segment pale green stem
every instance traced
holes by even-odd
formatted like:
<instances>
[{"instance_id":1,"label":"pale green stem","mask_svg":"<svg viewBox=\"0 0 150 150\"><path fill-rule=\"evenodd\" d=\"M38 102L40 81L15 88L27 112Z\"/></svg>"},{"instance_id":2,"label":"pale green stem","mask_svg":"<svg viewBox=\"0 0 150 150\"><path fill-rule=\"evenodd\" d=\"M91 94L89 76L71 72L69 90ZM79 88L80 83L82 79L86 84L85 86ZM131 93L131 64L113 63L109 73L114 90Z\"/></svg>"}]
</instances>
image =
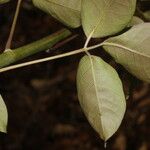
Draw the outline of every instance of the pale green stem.
<instances>
[{"instance_id":1,"label":"pale green stem","mask_svg":"<svg viewBox=\"0 0 150 150\"><path fill-rule=\"evenodd\" d=\"M13 21L11 28L11 29L6 45L5 50L10 49L11 48L11 44L14 33L16 25L17 20L19 13L22 0L18 0L18 1L15 13Z\"/></svg>"},{"instance_id":2,"label":"pale green stem","mask_svg":"<svg viewBox=\"0 0 150 150\"><path fill-rule=\"evenodd\" d=\"M40 63L45 62L52 60L53 60L69 56L77 54L82 52L86 52L85 51L83 47L82 49L80 49L66 53L58 55L45 58L32 61L19 64L10 66L8 67L2 68L0 69L0 73L3 72L10 70L11 70L27 66Z\"/></svg>"},{"instance_id":3,"label":"pale green stem","mask_svg":"<svg viewBox=\"0 0 150 150\"><path fill-rule=\"evenodd\" d=\"M73 55L78 54L82 52L85 52L85 48L81 48L81 49L76 50L62 54L58 55L45 58L36 60L34 61L32 61L20 64L14 65L0 69L0 72L3 72L14 69L19 68L30 65L39 63L48 61L57 59ZM112 43L106 42L104 42L93 46L87 47L86 50L87 51L103 46L112 46L126 50L135 54L142 55L142 56L150 58L149 56L142 53L136 51L132 49L126 47L119 44Z\"/></svg>"},{"instance_id":4,"label":"pale green stem","mask_svg":"<svg viewBox=\"0 0 150 150\"><path fill-rule=\"evenodd\" d=\"M87 48L90 41L94 32L94 29L87 38L87 39L84 45L84 48Z\"/></svg>"},{"instance_id":5,"label":"pale green stem","mask_svg":"<svg viewBox=\"0 0 150 150\"><path fill-rule=\"evenodd\" d=\"M9 0L0 0L0 4L3 4L9 2Z\"/></svg>"},{"instance_id":6,"label":"pale green stem","mask_svg":"<svg viewBox=\"0 0 150 150\"><path fill-rule=\"evenodd\" d=\"M80 53L85 52L85 49L85 48L81 48L81 49L76 50L62 54L58 55L45 58L32 61L19 64L10 66L8 67L2 68L0 69L0 73L3 72L10 70L11 70L27 66L40 63L49 61L65 57L73 55ZM89 47L87 49L86 47L86 52L88 50L94 49L95 48Z\"/></svg>"},{"instance_id":7,"label":"pale green stem","mask_svg":"<svg viewBox=\"0 0 150 150\"><path fill-rule=\"evenodd\" d=\"M90 56L90 54L87 50L88 45L91 39L94 32L94 30L93 30L88 37L84 45L84 49L86 54L89 56Z\"/></svg>"}]
</instances>

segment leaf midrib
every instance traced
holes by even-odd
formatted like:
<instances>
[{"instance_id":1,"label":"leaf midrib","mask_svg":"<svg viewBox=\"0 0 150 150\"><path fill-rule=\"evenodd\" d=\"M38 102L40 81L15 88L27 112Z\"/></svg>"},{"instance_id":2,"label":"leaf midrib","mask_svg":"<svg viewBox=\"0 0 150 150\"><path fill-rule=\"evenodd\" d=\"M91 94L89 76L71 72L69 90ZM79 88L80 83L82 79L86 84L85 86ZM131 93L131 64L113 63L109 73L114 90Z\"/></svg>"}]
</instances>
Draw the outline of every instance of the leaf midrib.
<instances>
[{"instance_id":1,"label":"leaf midrib","mask_svg":"<svg viewBox=\"0 0 150 150\"><path fill-rule=\"evenodd\" d=\"M102 105L98 97L99 97L98 94L98 89L97 88L95 75L93 62L92 57L91 55L87 56L89 57L91 65L92 73L92 74L94 85L96 96L96 97L98 104L98 108L100 113L99 117L100 115L100 120L102 131L102 136L105 140L104 131L103 124L101 116L102 116L102 114L101 110L100 105L102 106Z\"/></svg>"},{"instance_id":2,"label":"leaf midrib","mask_svg":"<svg viewBox=\"0 0 150 150\"><path fill-rule=\"evenodd\" d=\"M100 19L98 21L96 26L94 27L93 32L95 32L96 31L98 27L101 22L101 21L104 16L104 12L106 11L102 11ZM108 9L110 8L108 7L110 7L113 0L111 0L108 4L107 2L103 10ZM93 1L94 4L97 9L98 9L97 6L98 5L94 2L96 1Z\"/></svg>"},{"instance_id":3,"label":"leaf midrib","mask_svg":"<svg viewBox=\"0 0 150 150\"><path fill-rule=\"evenodd\" d=\"M127 47L123 45L111 42L105 42L104 41L103 46L112 46L123 49L130 51L132 53L145 57L150 59L150 56L145 54L141 52L139 52L133 49Z\"/></svg>"}]
</instances>

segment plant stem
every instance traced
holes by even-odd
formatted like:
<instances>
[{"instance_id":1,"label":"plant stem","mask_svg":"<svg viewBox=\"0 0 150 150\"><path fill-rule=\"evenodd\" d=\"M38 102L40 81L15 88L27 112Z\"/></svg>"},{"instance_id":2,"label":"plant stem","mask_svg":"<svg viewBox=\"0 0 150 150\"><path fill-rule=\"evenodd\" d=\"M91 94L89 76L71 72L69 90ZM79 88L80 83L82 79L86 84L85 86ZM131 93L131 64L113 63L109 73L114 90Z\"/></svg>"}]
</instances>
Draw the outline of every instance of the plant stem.
<instances>
[{"instance_id":1,"label":"plant stem","mask_svg":"<svg viewBox=\"0 0 150 150\"><path fill-rule=\"evenodd\" d=\"M13 21L11 28L11 29L6 45L5 50L10 49L11 48L11 44L14 33L16 25L17 20L19 13L22 0L18 0L18 1L15 13Z\"/></svg>"},{"instance_id":2,"label":"plant stem","mask_svg":"<svg viewBox=\"0 0 150 150\"><path fill-rule=\"evenodd\" d=\"M0 69L0 73L3 72L10 70L11 70L27 66L40 63L45 62L52 60L53 60L69 56L77 54L83 52L85 52L84 48L76 50L73 51L58 55L45 58L32 61L19 64L10 66L8 67L2 68Z\"/></svg>"},{"instance_id":3,"label":"plant stem","mask_svg":"<svg viewBox=\"0 0 150 150\"><path fill-rule=\"evenodd\" d=\"M32 55L44 50L46 50L50 48L60 41L70 36L71 34L71 32L70 31L66 29L63 29L55 33L40 40L36 41L32 43L16 49L10 51L6 51L0 55L0 68L7 66L17 61Z\"/></svg>"},{"instance_id":4,"label":"plant stem","mask_svg":"<svg viewBox=\"0 0 150 150\"><path fill-rule=\"evenodd\" d=\"M27 66L40 63L49 61L65 57L81 53L87 51L94 49L96 48L94 46L90 46L92 47L77 49L78 50L73 50L73 51L62 54L60 54L58 55L45 58L36 60L23 63L15 65L10 66L8 67L2 68L0 69L0 73L3 72L10 70L11 70ZM100 46L98 47L102 46L103 43L102 43L98 45Z\"/></svg>"},{"instance_id":5,"label":"plant stem","mask_svg":"<svg viewBox=\"0 0 150 150\"><path fill-rule=\"evenodd\" d=\"M36 64L49 61L52 60L53 60L65 57L77 54L87 51L103 46L112 46L118 48L123 49L135 54L143 56L147 58L150 58L150 56L134 50L119 44L106 42L105 42L92 46L86 48L82 48L77 50L73 50L73 51L62 54L56 55L57 56L52 56L45 58L32 61L19 64L10 66L8 67L2 68L0 69L0 73L3 72L10 70L19 68L27 66L34 64Z\"/></svg>"},{"instance_id":6,"label":"plant stem","mask_svg":"<svg viewBox=\"0 0 150 150\"><path fill-rule=\"evenodd\" d=\"M86 54L90 57L90 54L87 50L88 45L91 39L94 32L94 30L93 30L88 37L84 45L84 49Z\"/></svg>"},{"instance_id":7,"label":"plant stem","mask_svg":"<svg viewBox=\"0 0 150 150\"><path fill-rule=\"evenodd\" d=\"M0 4L3 4L9 2L9 0L0 0Z\"/></svg>"},{"instance_id":8,"label":"plant stem","mask_svg":"<svg viewBox=\"0 0 150 150\"><path fill-rule=\"evenodd\" d=\"M84 45L84 48L87 48L90 41L94 32L94 30L93 30L88 37Z\"/></svg>"}]
</instances>

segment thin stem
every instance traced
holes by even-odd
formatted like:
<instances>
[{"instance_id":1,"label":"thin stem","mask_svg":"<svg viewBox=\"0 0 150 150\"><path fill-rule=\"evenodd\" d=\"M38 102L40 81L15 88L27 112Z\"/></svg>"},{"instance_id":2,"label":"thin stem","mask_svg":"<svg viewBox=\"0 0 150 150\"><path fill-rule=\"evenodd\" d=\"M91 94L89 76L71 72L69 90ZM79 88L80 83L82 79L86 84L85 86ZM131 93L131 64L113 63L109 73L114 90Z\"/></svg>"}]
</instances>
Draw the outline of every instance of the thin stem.
<instances>
[{"instance_id":1,"label":"thin stem","mask_svg":"<svg viewBox=\"0 0 150 150\"><path fill-rule=\"evenodd\" d=\"M15 14L11 28L11 30L6 44L5 49L6 50L11 48L12 39L14 34L15 29L17 20L18 18L19 13L22 0L18 0L17 6L16 9Z\"/></svg>"},{"instance_id":2,"label":"thin stem","mask_svg":"<svg viewBox=\"0 0 150 150\"><path fill-rule=\"evenodd\" d=\"M39 63L48 61L57 59L73 55L78 54L84 52L85 52L85 48L80 49L76 50L73 51L58 55L45 58L36 60L34 61L27 62L25 63L14 65L0 69L0 72L3 72L14 69L19 68L30 65ZM105 42L92 46L86 48L87 51L103 46L112 46L124 49L131 52L135 54L141 55L145 57L150 58L150 56L144 54L140 52L138 52L132 49L126 47L119 44L111 43L108 42Z\"/></svg>"},{"instance_id":3,"label":"thin stem","mask_svg":"<svg viewBox=\"0 0 150 150\"><path fill-rule=\"evenodd\" d=\"M88 37L85 43L84 48L88 48L87 47L91 39L94 32L94 30L93 30Z\"/></svg>"},{"instance_id":4,"label":"thin stem","mask_svg":"<svg viewBox=\"0 0 150 150\"><path fill-rule=\"evenodd\" d=\"M94 32L94 30L93 30L88 37L84 45L84 49L86 54L89 56L90 56L90 54L87 50L88 45Z\"/></svg>"},{"instance_id":5,"label":"thin stem","mask_svg":"<svg viewBox=\"0 0 150 150\"><path fill-rule=\"evenodd\" d=\"M8 67L2 68L0 69L0 73L11 70L27 66L40 63L49 61L57 59L66 57L77 54L84 52L85 52L85 49L83 48L76 50L62 54L58 55L45 58L36 60L23 63L15 65L10 66ZM87 51L94 49L93 47L89 47L88 46ZM102 42L101 45L102 47Z\"/></svg>"},{"instance_id":6,"label":"thin stem","mask_svg":"<svg viewBox=\"0 0 150 150\"><path fill-rule=\"evenodd\" d=\"M19 68L26 66L27 66L40 63L45 62L52 60L55 60L56 59L65 57L77 54L85 51L83 50L85 49L80 49L70 52L58 55L45 58L32 61L30 61L28 62L15 65L14 65L0 69L0 73L3 72L14 69Z\"/></svg>"}]
</instances>

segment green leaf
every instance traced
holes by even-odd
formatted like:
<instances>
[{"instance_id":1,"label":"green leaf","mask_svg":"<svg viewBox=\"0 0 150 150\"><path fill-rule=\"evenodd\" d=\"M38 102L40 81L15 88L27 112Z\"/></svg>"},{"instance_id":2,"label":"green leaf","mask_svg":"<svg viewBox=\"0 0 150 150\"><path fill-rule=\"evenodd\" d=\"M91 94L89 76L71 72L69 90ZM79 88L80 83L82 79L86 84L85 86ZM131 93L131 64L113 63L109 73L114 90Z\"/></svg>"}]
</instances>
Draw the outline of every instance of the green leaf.
<instances>
[{"instance_id":1,"label":"green leaf","mask_svg":"<svg viewBox=\"0 0 150 150\"><path fill-rule=\"evenodd\" d=\"M109 39L104 42L105 44L104 48L111 56L115 58L116 61L122 65L131 73L138 78L142 80L150 83L150 39L150 23L142 23L131 28L130 30L123 34Z\"/></svg>"},{"instance_id":2,"label":"green leaf","mask_svg":"<svg viewBox=\"0 0 150 150\"><path fill-rule=\"evenodd\" d=\"M0 4L6 3L10 1L11 0L0 0Z\"/></svg>"},{"instance_id":3,"label":"green leaf","mask_svg":"<svg viewBox=\"0 0 150 150\"><path fill-rule=\"evenodd\" d=\"M6 132L7 123L8 119L7 109L3 100L0 94L0 132Z\"/></svg>"},{"instance_id":4,"label":"green leaf","mask_svg":"<svg viewBox=\"0 0 150 150\"><path fill-rule=\"evenodd\" d=\"M34 4L34 5L51 15L58 20L64 24L70 27L75 28L80 26L81 24L81 0L32 0Z\"/></svg>"},{"instance_id":5,"label":"green leaf","mask_svg":"<svg viewBox=\"0 0 150 150\"><path fill-rule=\"evenodd\" d=\"M133 16L132 20L131 21L128 25L128 27L129 27L140 24L140 23L144 23L144 21L140 18L136 16Z\"/></svg>"},{"instance_id":6,"label":"green leaf","mask_svg":"<svg viewBox=\"0 0 150 150\"><path fill-rule=\"evenodd\" d=\"M150 10L143 13L143 14L146 19L146 20L150 21Z\"/></svg>"},{"instance_id":7,"label":"green leaf","mask_svg":"<svg viewBox=\"0 0 150 150\"><path fill-rule=\"evenodd\" d=\"M127 26L127 25L130 21L133 15L135 10L136 0L82 0L82 2L81 15L83 28L87 37L94 31L93 35L91 36L96 38L99 37L104 37L110 35L112 35L120 31Z\"/></svg>"},{"instance_id":8,"label":"green leaf","mask_svg":"<svg viewBox=\"0 0 150 150\"><path fill-rule=\"evenodd\" d=\"M120 125L124 115L126 107L126 104L124 95L121 81L117 73L114 68L113 68L99 57L95 56L91 55L93 56L85 56L80 60L77 76L77 87L79 100L82 108L87 118L91 125L99 134L102 139L106 141L107 140L115 133Z\"/></svg>"}]
</instances>

